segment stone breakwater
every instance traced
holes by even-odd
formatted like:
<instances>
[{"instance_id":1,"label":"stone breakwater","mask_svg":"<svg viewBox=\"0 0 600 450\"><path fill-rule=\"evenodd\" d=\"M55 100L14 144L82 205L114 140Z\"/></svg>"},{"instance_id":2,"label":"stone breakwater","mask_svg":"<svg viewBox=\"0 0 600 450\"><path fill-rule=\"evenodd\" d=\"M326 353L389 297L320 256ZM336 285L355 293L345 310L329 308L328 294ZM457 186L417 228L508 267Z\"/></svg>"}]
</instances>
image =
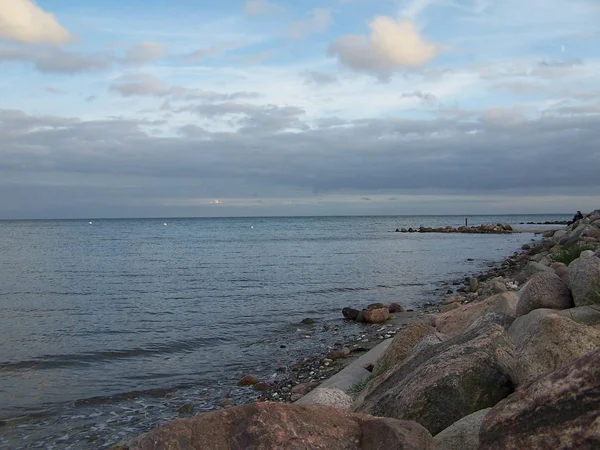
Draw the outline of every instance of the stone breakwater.
<instances>
[{"instance_id":1,"label":"stone breakwater","mask_svg":"<svg viewBox=\"0 0 600 450\"><path fill-rule=\"evenodd\" d=\"M505 224L485 224L477 226L462 226L455 228L450 226L434 228L430 227L424 227L422 226L416 229L410 228L406 228L396 229L396 232L407 233L453 233L476 234L509 234L514 231L511 225Z\"/></svg>"},{"instance_id":2,"label":"stone breakwater","mask_svg":"<svg viewBox=\"0 0 600 450\"><path fill-rule=\"evenodd\" d=\"M547 232L541 240L524 246L523 251L508 258L498 267L455 286L430 313L399 328L380 360L373 366L371 380L347 392L325 389L318 395L310 395L314 404L254 403L174 421L114 448L133 450L138 449L376 449L390 448L451 450L490 449L600 449L600 213L599 209L561 230ZM383 324L364 326L386 328L393 319L390 315ZM381 305L374 305L371 310L382 310ZM398 318L410 312L392 314Z\"/></svg>"}]
</instances>

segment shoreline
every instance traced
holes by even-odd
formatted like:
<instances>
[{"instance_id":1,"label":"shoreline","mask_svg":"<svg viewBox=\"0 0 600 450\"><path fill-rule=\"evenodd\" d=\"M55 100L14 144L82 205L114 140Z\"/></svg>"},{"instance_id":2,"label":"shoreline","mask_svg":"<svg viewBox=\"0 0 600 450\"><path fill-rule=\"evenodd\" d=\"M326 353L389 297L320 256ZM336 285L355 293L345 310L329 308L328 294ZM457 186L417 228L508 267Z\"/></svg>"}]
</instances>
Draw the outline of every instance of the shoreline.
<instances>
[{"instance_id":1,"label":"shoreline","mask_svg":"<svg viewBox=\"0 0 600 450\"><path fill-rule=\"evenodd\" d=\"M258 397L257 401L264 402L294 403L306 397L309 393L358 360L387 339L392 339L407 326L416 322L429 323L435 320L435 316L443 312L446 307L454 302L448 302L449 298L460 296L462 290L469 288L470 278L476 278L478 282L483 283L497 277L512 278L526 266L536 243L542 240L539 236L549 231L564 230L566 225L550 224L531 228L521 227L514 227L514 233L533 234L535 238L524 241L521 249L512 254L492 263L491 267L481 269L471 277L442 281L436 291L451 287L456 288L439 295L440 297L425 303L422 308L391 314L388 320L380 324L362 324L362 339L358 342L346 345L339 345L327 350L339 353L344 347L349 349L348 355L334 360L328 358L327 352L317 352L296 362L291 365L291 375L270 384L268 388ZM468 295L468 294L459 304L466 304L477 301L479 296ZM224 407L235 406L226 403Z\"/></svg>"}]
</instances>

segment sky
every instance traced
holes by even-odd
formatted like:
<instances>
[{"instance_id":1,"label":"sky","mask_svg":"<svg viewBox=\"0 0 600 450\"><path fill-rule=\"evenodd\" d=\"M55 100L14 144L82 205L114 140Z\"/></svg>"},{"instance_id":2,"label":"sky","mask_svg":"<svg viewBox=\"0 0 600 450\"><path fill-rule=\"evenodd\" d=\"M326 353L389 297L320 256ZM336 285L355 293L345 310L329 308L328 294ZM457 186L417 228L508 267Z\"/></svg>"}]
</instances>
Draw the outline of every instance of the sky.
<instances>
[{"instance_id":1,"label":"sky","mask_svg":"<svg viewBox=\"0 0 600 450\"><path fill-rule=\"evenodd\" d=\"M0 0L0 219L27 218L172 217L303 215L569 213L600 208L600 0L222 0L218 2L198 0Z\"/></svg>"}]
</instances>

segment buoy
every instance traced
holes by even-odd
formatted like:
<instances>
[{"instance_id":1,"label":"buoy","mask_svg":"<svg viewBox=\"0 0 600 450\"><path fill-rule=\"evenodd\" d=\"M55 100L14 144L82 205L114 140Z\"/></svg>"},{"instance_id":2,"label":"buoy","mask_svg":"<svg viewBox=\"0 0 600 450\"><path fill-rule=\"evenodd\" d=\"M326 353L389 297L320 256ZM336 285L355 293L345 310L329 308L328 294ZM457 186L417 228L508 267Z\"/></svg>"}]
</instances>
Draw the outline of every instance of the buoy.
<instances>
[{"instance_id":1,"label":"buoy","mask_svg":"<svg viewBox=\"0 0 600 450\"><path fill-rule=\"evenodd\" d=\"M255 227L251 226L252 229Z\"/></svg>"},{"instance_id":2,"label":"buoy","mask_svg":"<svg viewBox=\"0 0 600 450\"><path fill-rule=\"evenodd\" d=\"M91 221L89 221L89 225L92 225L94 223Z\"/></svg>"},{"instance_id":3,"label":"buoy","mask_svg":"<svg viewBox=\"0 0 600 450\"><path fill-rule=\"evenodd\" d=\"M164 223L164 226L166 227L169 225L166 223Z\"/></svg>"}]
</instances>

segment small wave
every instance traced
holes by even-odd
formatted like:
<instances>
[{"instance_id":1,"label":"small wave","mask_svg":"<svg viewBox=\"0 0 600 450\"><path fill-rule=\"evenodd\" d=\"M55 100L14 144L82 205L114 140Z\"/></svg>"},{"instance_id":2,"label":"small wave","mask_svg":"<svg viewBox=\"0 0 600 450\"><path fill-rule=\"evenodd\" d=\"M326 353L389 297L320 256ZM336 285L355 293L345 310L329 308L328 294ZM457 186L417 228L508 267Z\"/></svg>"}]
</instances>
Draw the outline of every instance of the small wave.
<instances>
[{"instance_id":1,"label":"small wave","mask_svg":"<svg viewBox=\"0 0 600 450\"><path fill-rule=\"evenodd\" d=\"M39 370L51 369L68 366L85 365L110 360L169 354L184 352L190 352L202 347L215 347L219 344L231 341L232 338L224 336L214 336L216 337L200 338L185 340L181 340L163 344L159 344L146 347L138 347L130 349L100 351L75 354L49 355L45 355L35 359L23 361L7 363L0 363L0 372L16 372L22 370L34 369Z\"/></svg>"}]
</instances>

